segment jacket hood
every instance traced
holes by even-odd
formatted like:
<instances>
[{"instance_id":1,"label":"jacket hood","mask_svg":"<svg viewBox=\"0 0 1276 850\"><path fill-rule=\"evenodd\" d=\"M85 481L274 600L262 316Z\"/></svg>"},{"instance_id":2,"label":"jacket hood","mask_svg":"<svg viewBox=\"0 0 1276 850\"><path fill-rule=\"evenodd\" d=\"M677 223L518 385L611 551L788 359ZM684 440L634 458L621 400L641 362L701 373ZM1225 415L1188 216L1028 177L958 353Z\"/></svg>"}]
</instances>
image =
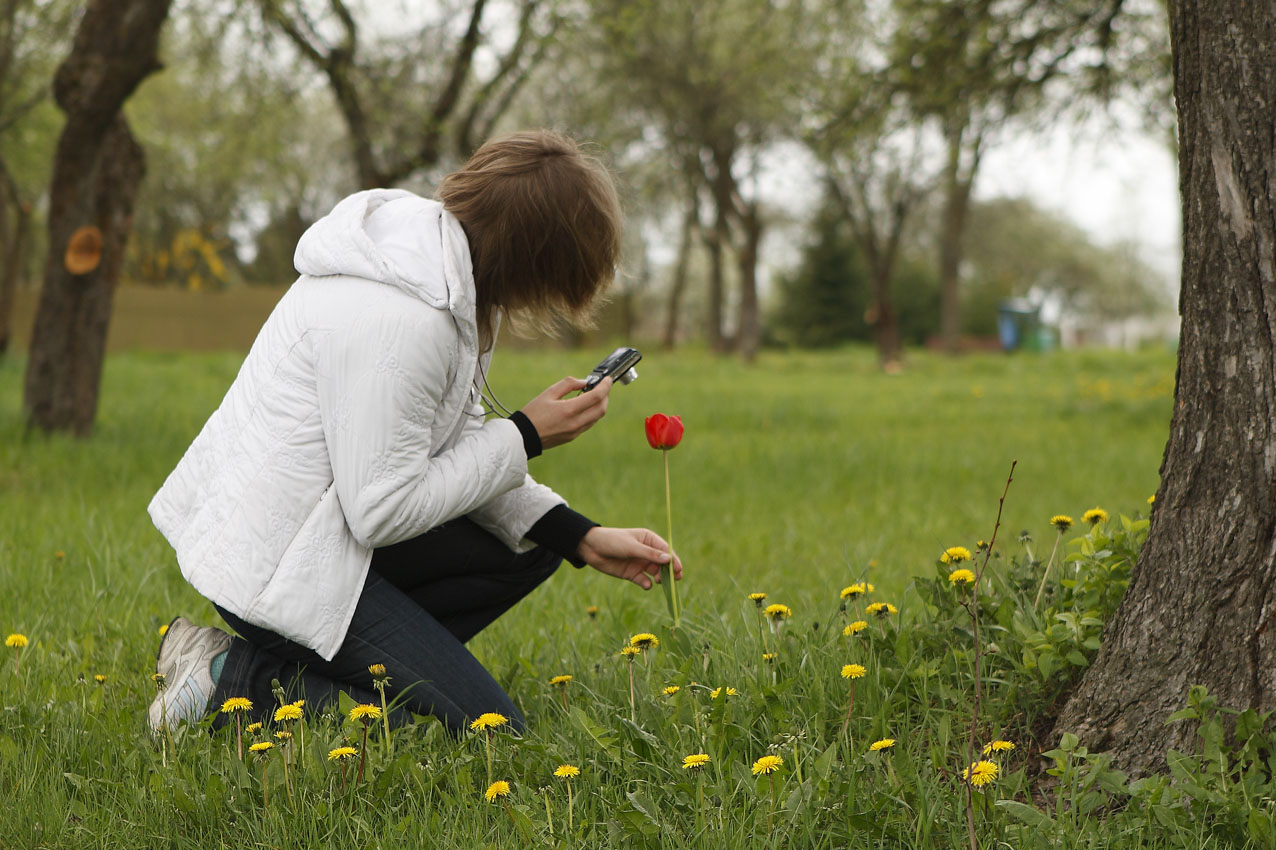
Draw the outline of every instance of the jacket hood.
<instances>
[{"instance_id":1,"label":"jacket hood","mask_svg":"<svg viewBox=\"0 0 1276 850\"><path fill-rule=\"evenodd\" d=\"M474 281L468 243L461 225L440 203L403 190L376 189L359 192L340 201L332 211L309 227L298 243L293 262L299 274L315 276L350 275L394 286L434 307L451 310L464 324L474 324Z\"/></svg>"}]
</instances>

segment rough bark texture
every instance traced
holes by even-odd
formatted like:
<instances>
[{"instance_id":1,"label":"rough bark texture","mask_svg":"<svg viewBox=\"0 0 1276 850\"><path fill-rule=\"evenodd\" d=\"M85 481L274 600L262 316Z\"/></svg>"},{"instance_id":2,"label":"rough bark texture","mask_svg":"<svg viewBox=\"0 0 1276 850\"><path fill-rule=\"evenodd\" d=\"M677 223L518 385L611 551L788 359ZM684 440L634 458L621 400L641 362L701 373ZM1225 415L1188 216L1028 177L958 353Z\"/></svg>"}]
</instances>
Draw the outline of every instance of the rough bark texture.
<instances>
[{"instance_id":1,"label":"rough bark texture","mask_svg":"<svg viewBox=\"0 0 1276 850\"><path fill-rule=\"evenodd\" d=\"M1163 767L1167 746L1183 747L1190 729L1163 724L1167 715L1184 704L1189 686L1203 683L1227 706L1276 709L1276 631L1271 620L1276 601L1276 110L1276 4L1227 0L1179 0L1171 5L1175 90L1179 114L1184 246L1181 301L1182 329L1175 408L1150 533L1124 601L1105 634L1102 651L1057 720L1056 731L1077 731L1089 745L1112 750L1120 766L1139 772Z\"/></svg>"},{"instance_id":2,"label":"rough bark texture","mask_svg":"<svg viewBox=\"0 0 1276 850\"><path fill-rule=\"evenodd\" d=\"M0 357L7 353L12 337L12 322L14 302L29 232L31 213L30 204L23 199L15 180L4 161L0 157L0 192L4 193L0 201ZM12 213L13 223L9 220Z\"/></svg>"},{"instance_id":3,"label":"rough bark texture","mask_svg":"<svg viewBox=\"0 0 1276 850\"><path fill-rule=\"evenodd\" d=\"M59 68L54 80L54 98L67 116L56 150L49 199L49 247L24 388L29 424L46 431L68 430L82 436L91 430L96 408L113 293L123 259L137 188L144 172L144 157L120 110L141 80L158 69L157 42L172 0L91 0L79 26L71 53ZM87 274L71 275L63 262L71 233L83 225L96 225L104 237L100 264Z\"/></svg>"}]
</instances>

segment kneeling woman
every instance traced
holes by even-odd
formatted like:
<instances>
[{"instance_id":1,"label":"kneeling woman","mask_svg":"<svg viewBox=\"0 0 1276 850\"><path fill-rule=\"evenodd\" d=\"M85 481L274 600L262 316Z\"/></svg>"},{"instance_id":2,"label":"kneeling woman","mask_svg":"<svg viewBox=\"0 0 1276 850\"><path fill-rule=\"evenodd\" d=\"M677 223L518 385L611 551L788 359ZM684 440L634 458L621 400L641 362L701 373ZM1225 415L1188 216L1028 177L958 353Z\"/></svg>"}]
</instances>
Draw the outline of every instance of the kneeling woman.
<instances>
[{"instance_id":1,"label":"kneeling woman","mask_svg":"<svg viewBox=\"0 0 1276 850\"><path fill-rule=\"evenodd\" d=\"M609 173L564 136L539 130L486 143L461 170L444 178L436 202L399 190L369 190L347 197L303 235L295 255L299 277L268 319L224 399L149 506L155 524L174 547L182 573L217 609L239 637L176 618L160 646L156 668L168 682L149 710L151 728L199 719L231 696L248 697L261 713L273 704L272 679L319 709L345 690L358 701L373 702L368 666L383 663L392 676L387 696L400 704L391 722L406 722L409 712L434 715L455 730L483 712L500 712L521 729L522 715L464 644L554 572L562 558L647 587L671 557L665 542L650 530L601 527L566 506L562 498L527 475L528 459L576 438L605 414L611 381L575 397L584 381L564 377L508 418L485 418L479 401L501 315L584 315L613 274L619 248L620 211Z\"/></svg>"}]
</instances>

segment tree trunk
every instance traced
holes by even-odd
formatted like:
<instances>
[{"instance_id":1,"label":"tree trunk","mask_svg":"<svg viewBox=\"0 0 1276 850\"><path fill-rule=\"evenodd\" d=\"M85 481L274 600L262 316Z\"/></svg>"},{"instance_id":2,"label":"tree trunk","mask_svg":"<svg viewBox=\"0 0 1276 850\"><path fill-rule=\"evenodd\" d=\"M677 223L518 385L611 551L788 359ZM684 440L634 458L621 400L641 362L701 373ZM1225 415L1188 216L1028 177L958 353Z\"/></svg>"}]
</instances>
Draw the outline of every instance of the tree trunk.
<instances>
[{"instance_id":1,"label":"tree trunk","mask_svg":"<svg viewBox=\"0 0 1276 850\"><path fill-rule=\"evenodd\" d=\"M889 374L897 373L902 367L902 348L898 325L898 319L890 294L890 285L893 272L892 267L874 267L871 272L874 294L874 302L871 315L881 369Z\"/></svg>"},{"instance_id":2,"label":"tree trunk","mask_svg":"<svg viewBox=\"0 0 1276 850\"><path fill-rule=\"evenodd\" d=\"M143 79L160 68L157 56L158 38L172 0L90 0L77 32L72 50L55 75L53 95L67 117L55 153L48 219L49 245L25 382L25 400L29 424L44 431L67 430L83 436L91 430L96 408L112 299L124 256L137 188L145 170L143 153L131 134L120 108ZM69 264L68 247L73 234L85 227L96 227L102 239L97 263Z\"/></svg>"},{"instance_id":3,"label":"tree trunk","mask_svg":"<svg viewBox=\"0 0 1276 850\"><path fill-rule=\"evenodd\" d=\"M725 210L715 203L716 210L714 224L704 235L710 262L706 337L709 349L718 353L726 353L729 349L729 344L724 332L723 324L725 293L723 250L730 240L729 227Z\"/></svg>"},{"instance_id":4,"label":"tree trunk","mask_svg":"<svg viewBox=\"0 0 1276 850\"><path fill-rule=\"evenodd\" d=\"M14 302L21 275L22 264L29 235L31 212L30 205L14 195L13 209L15 221L11 233L6 220L0 227L7 238L0 259L0 357L7 353L12 340L12 321Z\"/></svg>"},{"instance_id":5,"label":"tree trunk","mask_svg":"<svg viewBox=\"0 0 1276 850\"><path fill-rule=\"evenodd\" d=\"M664 350L672 350L677 341L678 331L677 325L681 307L681 300L686 288L693 239L698 223L698 207L694 198L690 203L685 217L666 308L666 314L662 341Z\"/></svg>"},{"instance_id":6,"label":"tree trunk","mask_svg":"<svg viewBox=\"0 0 1276 850\"><path fill-rule=\"evenodd\" d=\"M1175 86L1180 132L1180 175L1183 204L1182 329L1175 405L1150 532L1123 602L1106 631L1101 652L1058 718L1056 731L1077 731L1089 745L1113 750L1120 767L1139 772L1162 766L1167 747L1185 748L1190 729L1164 723L1168 713L1184 705L1190 685L1205 684L1226 706L1276 710L1276 630L1271 621L1276 605L1276 391L1276 183L1271 176L1276 154L1276 115L1259 94L1276 92L1276 7L1269 3L1234 4L1226 0L1179 0L1170 6Z\"/></svg>"},{"instance_id":7,"label":"tree trunk","mask_svg":"<svg viewBox=\"0 0 1276 850\"><path fill-rule=\"evenodd\" d=\"M763 230L756 202L747 205L744 212L738 219L742 233L742 243L737 254L737 266L740 277L740 299L737 344L740 355L747 364L755 360L760 343L761 329L757 291L756 270L758 252Z\"/></svg>"},{"instance_id":8,"label":"tree trunk","mask_svg":"<svg viewBox=\"0 0 1276 850\"><path fill-rule=\"evenodd\" d=\"M975 140L970 164L964 169L962 165L963 143L966 127L950 134L948 158L944 176L944 193L939 246L939 275L941 302L941 338L944 349L950 353L956 353L960 350L961 336L961 308L959 286L960 266L964 251L964 237L972 187L979 157L979 140Z\"/></svg>"}]
</instances>

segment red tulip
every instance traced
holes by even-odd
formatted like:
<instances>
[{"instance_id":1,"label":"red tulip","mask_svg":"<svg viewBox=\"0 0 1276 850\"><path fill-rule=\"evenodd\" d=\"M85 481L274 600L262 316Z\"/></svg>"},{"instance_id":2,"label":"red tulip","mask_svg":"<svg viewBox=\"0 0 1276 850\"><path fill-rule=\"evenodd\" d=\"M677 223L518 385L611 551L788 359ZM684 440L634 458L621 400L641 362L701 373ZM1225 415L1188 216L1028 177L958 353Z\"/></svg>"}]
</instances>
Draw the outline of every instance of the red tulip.
<instances>
[{"instance_id":1,"label":"red tulip","mask_svg":"<svg viewBox=\"0 0 1276 850\"><path fill-rule=\"evenodd\" d=\"M655 449L666 450L676 447L680 442L684 432L684 427L679 416L669 416L662 413L658 413L646 418L645 423L646 437L651 447Z\"/></svg>"}]
</instances>

